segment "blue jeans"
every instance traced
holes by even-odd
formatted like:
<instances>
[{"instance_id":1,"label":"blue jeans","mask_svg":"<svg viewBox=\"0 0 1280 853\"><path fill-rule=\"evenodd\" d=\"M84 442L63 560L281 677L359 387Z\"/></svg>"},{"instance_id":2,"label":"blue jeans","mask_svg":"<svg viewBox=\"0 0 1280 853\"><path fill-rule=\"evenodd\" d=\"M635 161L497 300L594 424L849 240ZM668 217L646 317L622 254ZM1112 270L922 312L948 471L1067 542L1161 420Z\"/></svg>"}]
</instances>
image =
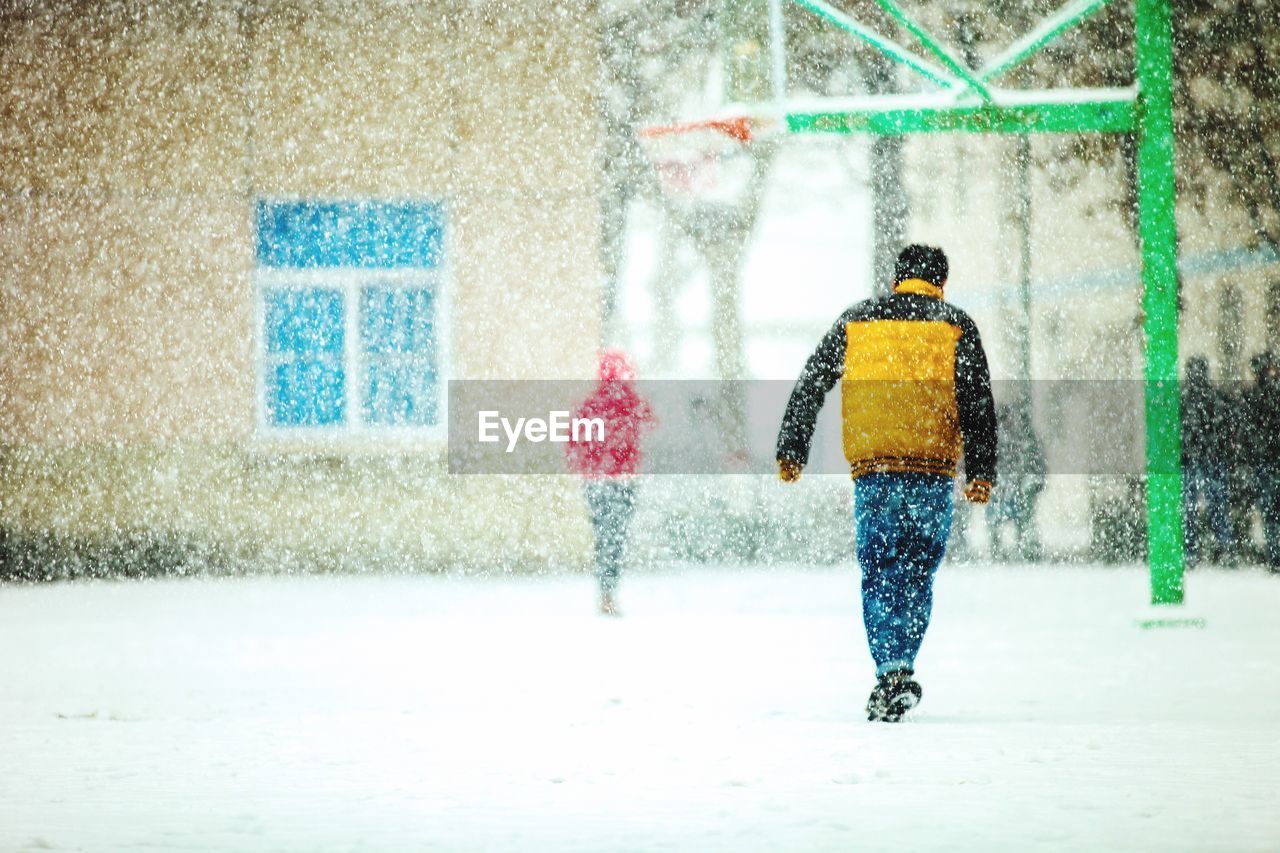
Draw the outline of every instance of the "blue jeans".
<instances>
[{"instance_id":1,"label":"blue jeans","mask_svg":"<svg viewBox=\"0 0 1280 853\"><path fill-rule=\"evenodd\" d=\"M899 473L864 474L855 481L856 554L862 570L863 612L868 641L878 676L898 669L911 669L929 623L932 604L932 586L935 573L943 557L951 526L954 507L953 478L933 474Z\"/></svg>"}]
</instances>

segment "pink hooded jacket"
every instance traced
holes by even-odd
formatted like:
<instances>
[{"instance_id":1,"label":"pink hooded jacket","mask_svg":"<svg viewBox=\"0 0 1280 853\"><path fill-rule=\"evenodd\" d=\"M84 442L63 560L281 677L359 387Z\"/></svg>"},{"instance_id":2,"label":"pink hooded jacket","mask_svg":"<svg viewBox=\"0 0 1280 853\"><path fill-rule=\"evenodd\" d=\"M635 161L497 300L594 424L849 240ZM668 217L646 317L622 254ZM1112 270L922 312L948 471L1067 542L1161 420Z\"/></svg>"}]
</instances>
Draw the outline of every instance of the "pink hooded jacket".
<instances>
[{"instance_id":1,"label":"pink hooded jacket","mask_svg":"<svg viewBox=\"0 0 1280 853\"><path fill-rule=\"evenodd\" d=\"M578 407L573 416L582 419L600 418L604 423L604 441L571 440L565 448L569 471L588 479L623 478L639 474L642 457L640 442L642 431L656 424L656 418L648 402L635 391L636 370L624 352L615 348L601 351L598 370L599 383L593 393Z\"/></svg>"}]
</instances>

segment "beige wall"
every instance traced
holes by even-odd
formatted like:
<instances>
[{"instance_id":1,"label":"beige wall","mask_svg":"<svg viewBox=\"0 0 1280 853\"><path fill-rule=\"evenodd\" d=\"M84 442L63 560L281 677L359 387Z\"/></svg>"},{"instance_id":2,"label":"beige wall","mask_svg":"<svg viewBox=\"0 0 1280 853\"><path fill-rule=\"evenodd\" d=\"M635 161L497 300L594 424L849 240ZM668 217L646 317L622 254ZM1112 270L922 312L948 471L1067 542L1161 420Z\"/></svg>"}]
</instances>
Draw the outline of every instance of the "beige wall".
<instances>
[{"instance_id":1,"label":"beige wall","mask_svg":"<svg viewBox=\"0 0 1280 853\"><path fill-rule=\"evenodd\" d=\"M0 510L0 556L0 581L10 572L57 577L96 571L161 572L177 569L242 571L387 570L434 571L445 569L529 571L550 566L583 567L589 560L590 534L577 484L568 478L448 476L432 455L419 453L315 454L256 451L233 445L129 442L7 448L0 456L5 500Z\"/></svg>"},{"instance_id":2,"label":"beige wall","mask_svg":"<svg viewBox=\"0 0 1280 853\"><path fill-rule=\"evenodd\" d=\"M213 438L246 435L253 427L253 303L249 272L252 257L250 220L243 199L231 196L74 194L61 192L0 199L0 268L5 279L3 325L6 392L0 402L0 440L7 444L62 443L79 440L170 438Z\"/></svg>"},{"instance_id":3,"label":"beige wall","mask_svg":"<svg viewBox=\"0 0 1280 853\"><path fill-rule=\"evenodd\" d=\"M55 576L82 557L108 570L194 562L253 568L437 568L450 565L527 567L586 562L589 536L575 484L561 478L447 477L439 441L281 442L255 438L256 394L253 211L257 198L422 199L444 203L451 378L590 376L599 334L597 88L599 60L594 3L415 0L56 3L38 0L31 11L0 7L0 448L0 577L7 556Z\"/></svg>"},{"instance_id":4,"label":"beige wall","mask_svg":"<svg viewBox=\"0 0 1280 853\"><path fill-rule=\"evenodd\" d=\"M253 431L255 404L252 207L258 197L423 198L445 202L454 376L588 376L598 332L596 93L598 57L593 4L433 2L294 3L273 1L153 4L137 0L118 4L40 3L37 10L0 14L0 287L4 302L0 331L5 357L0 410L0 444L193 438L242 440Z\"/></svg>"}]
</instances>

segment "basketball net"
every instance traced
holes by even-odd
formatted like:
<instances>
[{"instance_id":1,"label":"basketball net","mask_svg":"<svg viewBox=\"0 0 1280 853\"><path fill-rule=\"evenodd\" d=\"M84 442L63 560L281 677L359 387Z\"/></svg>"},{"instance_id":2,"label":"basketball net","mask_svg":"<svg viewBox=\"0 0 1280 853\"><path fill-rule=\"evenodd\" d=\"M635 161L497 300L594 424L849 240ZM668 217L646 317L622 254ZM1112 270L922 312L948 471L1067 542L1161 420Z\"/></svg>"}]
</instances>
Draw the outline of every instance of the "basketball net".
<instances>
[{"instance_id":1,"label":"basketball net","mask_svg":"<svg viewBox=\"0 0 1280 853\"><path fill-rule=\"evenodd\" d=\"M641 129L638 136L655 169L663 195L671 202L683 206L691 206L701 203L734 203L748 187L754 165L749 147L754 137L752 120L744 117L725 119L713 119L652 126Z\"/></svg>"}]
</instances>

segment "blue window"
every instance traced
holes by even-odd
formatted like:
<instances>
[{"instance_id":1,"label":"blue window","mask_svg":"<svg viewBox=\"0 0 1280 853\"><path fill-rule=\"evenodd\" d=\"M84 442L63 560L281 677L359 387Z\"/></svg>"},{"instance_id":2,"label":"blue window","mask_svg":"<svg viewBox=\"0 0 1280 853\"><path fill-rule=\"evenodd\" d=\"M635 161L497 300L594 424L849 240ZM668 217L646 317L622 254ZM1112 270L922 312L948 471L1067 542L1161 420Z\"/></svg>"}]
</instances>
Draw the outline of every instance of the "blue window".
<instances>
[{"instance_id":1,"label":"blue window","mask_svg":"<svg viewBox=\"0 0 1280 853\"><path fill-rule=\"evenodd\" d=\"M431 289L416 287L365 287L361 293L360 324L364 359L364 419L369 424L401 426L427 426L437 422L439 377L436 357L435 302Z\"/></svg>"},{"instance_id":2,"label":"blue window","mask_svg":"<svg viewBox=\"0 0 1280 853\"><path fill-rule=\"evenodd\" d=\"M278 268L360 268L365 269L436 268L441 260L443 232L441 207L436 203L368 201L349 202L315 201L276 202L260 201L256 210L257 256L260 266Z\"/></svg>"},{"instance_id":3,"label":"blue window","mask_svg":"<svg viewBox=\"0 0 1280 853\"><path fill-rule=\"evenodd\" d=\"M433 427L441 423L441 305L439 277L443 240L442 214L438 204L395 202L261 202L255 212L263 349L262 385L264 421L271 427Z\"/></svg>"},{"instance_id":4,"label":"blue window","mask_svg":"<svg viewBox=\"0 0 1280 853\"><path fill-rule=\"evenodd\" d=\"M343 297L341 290L317 288L278 288L265 293L265 329L267 362L266 387L267 405L271 422L278 425L311 426L338 424L344 421L345 389Z\"/></svg>"}]
</instances>

